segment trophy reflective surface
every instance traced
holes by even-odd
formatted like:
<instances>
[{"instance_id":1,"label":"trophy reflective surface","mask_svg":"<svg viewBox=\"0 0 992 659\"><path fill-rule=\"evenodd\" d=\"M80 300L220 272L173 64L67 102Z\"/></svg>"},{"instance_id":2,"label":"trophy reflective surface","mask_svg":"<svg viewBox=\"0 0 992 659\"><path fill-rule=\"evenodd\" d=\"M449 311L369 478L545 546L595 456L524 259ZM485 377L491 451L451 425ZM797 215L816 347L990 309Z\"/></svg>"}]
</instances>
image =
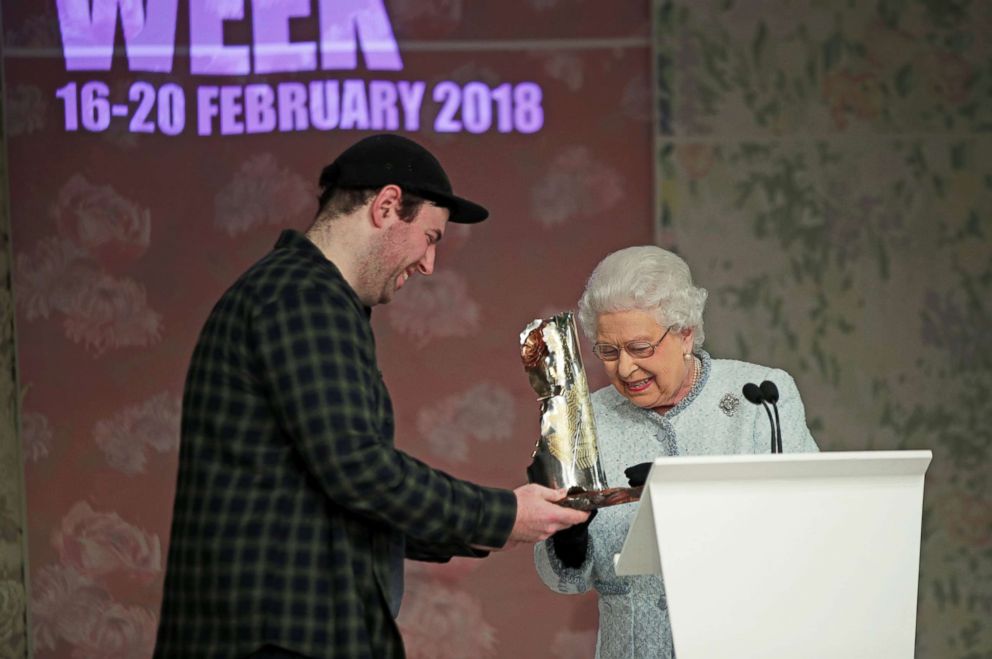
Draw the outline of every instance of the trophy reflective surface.
<instances>
[{"instance_id":1,"label":"trophy reflective surface","mask_svg":"<svg viewBox=\"0 0 992 659\"><path fill-rule=\"evenodd\" d=\"M532 387L537 394L540 407L540 436L527 471L529 481L557 489L566 488L568 493L561 505L582 510L588 510L638 500L641 488L609 488L598 455L595 425L587 382L581 358L573 314L565 312L546 319L537 319L528 324L520 335L521 358Z\"/></svg>"}]
</instances>

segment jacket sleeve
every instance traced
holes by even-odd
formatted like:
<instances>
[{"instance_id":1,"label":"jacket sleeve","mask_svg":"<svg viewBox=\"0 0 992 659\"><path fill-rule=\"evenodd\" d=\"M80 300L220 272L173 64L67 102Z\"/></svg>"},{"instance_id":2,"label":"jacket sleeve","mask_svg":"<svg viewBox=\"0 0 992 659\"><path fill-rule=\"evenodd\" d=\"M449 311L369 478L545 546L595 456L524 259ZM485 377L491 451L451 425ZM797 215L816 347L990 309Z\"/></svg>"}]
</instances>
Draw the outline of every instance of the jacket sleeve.
<instances>
[{"instance_id":1,"label":"jacket sleeve","mask_svg":"<svg viewBox=\"0 0 992 659\"><path fill-rule=\"evenodd\" d=\"M548 588L555 592L566 594L580 594L588 591L592 588L593 556L592 546L587 552L585 561L577 568L569 568L562 563L555 553L552 540L550 538L535 545L534 550L535 567L539 576ZM589 539L590 543L594 542L594 535L590 532Z\"/></svg>"},{"instance_id":2,"label":"jacket sleeve","mask_svg":"<svg viewBox=\"0 0 992 659\"><path fill-rule=\"evenodd\" d=\"M807 426L804 405L794 379L785 371L776 369L769 378L775 382L779 390L779 400L777 404L782 436L783 452L788 453L819 452L818 447Z\"/></svg>"},{"instance_id":3,"label":"jacket sleeve","mask_svg":"<svg viewBox=\"0 0 992 659\"><path fill-rule=\"evenodd\" d=\"M462 544L440 544L424 542L413 538L407 538L405 545L405 559L427 562L445 563L454 557L483 558L488 556L490 552L478 549Z\"/></svg>"},{"instance_id":4,"label":"jacket sleeve","mask_svg":"<svg viewBox=\"0 0 992 659\"><path fill-rule=\"evenodd\" d=\"M394 448L390 429L387 437L380 425L383 402L376 393L380 386L369 322L353 305L340 302L329 291L314 287L305 287L283 293L262 305L252 319L252 341L257 371L283 430L304 459L323 492L336 505L391 527L409 538L429 543L501 547L506 543L516 518L516 497L512 491L479 486L434 469Z\"/></svg>"}]
</instances>

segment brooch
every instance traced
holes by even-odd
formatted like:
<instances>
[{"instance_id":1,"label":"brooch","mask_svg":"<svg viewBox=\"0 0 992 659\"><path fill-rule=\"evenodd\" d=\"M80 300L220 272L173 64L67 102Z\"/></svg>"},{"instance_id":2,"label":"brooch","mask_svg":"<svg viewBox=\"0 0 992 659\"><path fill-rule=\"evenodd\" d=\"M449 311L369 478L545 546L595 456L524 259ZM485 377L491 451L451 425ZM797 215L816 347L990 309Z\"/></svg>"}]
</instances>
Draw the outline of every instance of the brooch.
<instances>
[{"instance_id":1,"label":"brooch","mask_svg":"<svg viewBox=\"0 0 992 659\"><path fill-rule=\"evenodd\" d=\"M727 416L734 416L740 404L740 399L735 395L727 392L721 399L719 403L720 408Z\"/></svg>"}]
</instances>

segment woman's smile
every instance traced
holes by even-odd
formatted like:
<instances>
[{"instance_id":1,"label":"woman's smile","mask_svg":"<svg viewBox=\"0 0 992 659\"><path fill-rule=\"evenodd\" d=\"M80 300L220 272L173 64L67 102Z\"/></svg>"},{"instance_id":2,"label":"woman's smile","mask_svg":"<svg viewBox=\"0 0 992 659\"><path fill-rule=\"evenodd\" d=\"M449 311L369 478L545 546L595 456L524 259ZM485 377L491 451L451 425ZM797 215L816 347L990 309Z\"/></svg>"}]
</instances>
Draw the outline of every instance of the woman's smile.
<instances>
[{"instance_id":1,"label":"woman's smile","mask_svg":"<svg viewBox=\"0 0 992 659\"><path fill-rule=\"evenodd\" d=\"M632 394L642 393L649 388L654 381L654 377L650 377L633 381L625 381L624 383L627 390Z\"/></svg>"}]
</instances>

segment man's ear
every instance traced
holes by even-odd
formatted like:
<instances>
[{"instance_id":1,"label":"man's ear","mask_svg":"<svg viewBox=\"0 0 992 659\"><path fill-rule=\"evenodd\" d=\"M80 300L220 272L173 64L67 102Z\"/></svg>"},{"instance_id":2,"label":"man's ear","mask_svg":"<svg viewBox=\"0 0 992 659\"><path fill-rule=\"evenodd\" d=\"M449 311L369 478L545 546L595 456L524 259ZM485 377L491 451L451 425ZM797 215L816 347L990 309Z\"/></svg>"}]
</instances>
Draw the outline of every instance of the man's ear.
<instances>
[{"instance_id":1,"label":"man's ear","mask_svg":"<svg viewBox=\"0 0 992 659\"><path fill-rule=\"evenodd\" d=\"M373 225L377 228L381 228L394 221L399 217L398 213L402 197L402 190L396 185L391 184L385 186L376 194L371 203L370 212Z\"/></svg>"}]
</instances>

